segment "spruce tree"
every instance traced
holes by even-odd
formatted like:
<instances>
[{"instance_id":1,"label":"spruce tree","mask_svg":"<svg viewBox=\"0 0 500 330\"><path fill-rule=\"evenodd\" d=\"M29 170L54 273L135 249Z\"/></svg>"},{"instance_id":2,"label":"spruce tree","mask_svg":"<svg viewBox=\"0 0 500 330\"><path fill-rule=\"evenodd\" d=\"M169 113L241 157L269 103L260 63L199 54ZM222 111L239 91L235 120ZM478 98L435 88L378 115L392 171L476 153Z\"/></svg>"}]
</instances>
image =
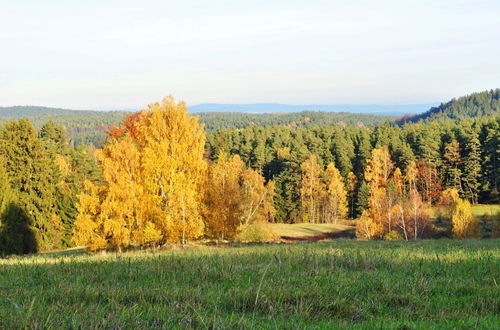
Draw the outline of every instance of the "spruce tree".
<instances>
[{"instance_id":1,"label":"spruce tree","mask_svg":"<svg viewBox=\"0 0 500 330\"><path fill-rule=\"evenodd\" d=\"M466 157L464 167L464 178L465 188L464 195L474 204L478 202L478 196L480 184L481 172L481 163L480 142L478 136L478 132L474 129L470 134L469 139L466 146Z\"/></svg>"},{"instance_id":2,"label":"spruce tree","mask_svg":"<svg viewBox=\"0 0 500 330\"><path fill-rule=\"evenodd\" d=\"M369 205L370 192L370 188L365 180L363 180L359 188L357 201L356 206L357 216L361 215L363 211L367 209Z\"/></svg>"},{"instance_id":3,"label":"spruce tree","mask_svg":"<svg viewBox=\"0 0 500 330\"><path fill-rule=\"evenodd\" d=\"M483 184L487 201L491 203L500 203L500 189L499 185L500 171L500 126L498 121L493 123L492 128L487 128L485 141L483 147L483 165L484 171L483 180Z\"/></svg>"},{"instance_id":4,"label":"spruce tree","mask_svg":"<svg viewBox=\"0 0 500 330\"><path fill-rule=\"evenodd\" d=\"M462 169L461 171L462 162L459 142L453 139L445 148L444 158L445 178L445 183L448 188L454 188L463 194L462 183Z\"/></svg>"},{"instance_id":5,"label":"spruce tree","mask_svg":"<svg viewBox=\"0 0 500 330\"><path fill-rule=\"evenodd\" d=\"M18 213L27 214L29 226L35 237L36 243L31 252L61 247L61 235L62 227L58 216L55 211L55 184L53 166L41 141L37 136L34 128L27 119L7 123L0 134L0 154L5 160L5 168L10 180L12 188L16 192Z\"/></svg>"}]
</instances>

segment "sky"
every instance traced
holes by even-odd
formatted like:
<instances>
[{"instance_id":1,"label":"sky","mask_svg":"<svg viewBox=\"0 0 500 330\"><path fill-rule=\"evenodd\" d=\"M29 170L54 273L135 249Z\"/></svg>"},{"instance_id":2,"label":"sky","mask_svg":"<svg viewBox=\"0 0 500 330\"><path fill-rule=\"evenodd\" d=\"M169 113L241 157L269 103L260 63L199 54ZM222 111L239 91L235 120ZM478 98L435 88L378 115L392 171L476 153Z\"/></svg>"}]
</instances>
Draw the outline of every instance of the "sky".
<instances>
[{"instance_id":1,"label":"sky","mask_svg":"<svg viewBox=\"0 0 500 330\"><path fill-rule=\"evenodd\" d=\"M500 87L500 0L471 0L325 1L314 0L302 1L241 1L237 0L217 1L189 0L176 1L48 0L0 0L0 106L23 105L39 105L81 109L138 109L169 94L190 104L207 103L248 103L271 102L294 104L404 104L441 102L470 93Z\"/></svg>"}]
</instances>

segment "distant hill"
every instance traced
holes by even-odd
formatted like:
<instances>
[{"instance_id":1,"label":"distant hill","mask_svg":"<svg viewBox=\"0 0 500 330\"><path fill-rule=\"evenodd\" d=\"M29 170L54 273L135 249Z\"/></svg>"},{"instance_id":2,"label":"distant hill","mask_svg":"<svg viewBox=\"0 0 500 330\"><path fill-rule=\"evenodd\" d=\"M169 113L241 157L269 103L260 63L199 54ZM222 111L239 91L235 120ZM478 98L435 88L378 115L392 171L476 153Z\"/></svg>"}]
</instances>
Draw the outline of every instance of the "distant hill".
<instances>
[{"instance_id":1,"label":"distant hill","mask_svg":"<svg viewBox=\"0 0 500 330\"><path fill-rule=\"evenodd\" d=\"M32 118L44 116L50 116L69 115L77 117L88 116L107 116L111 114L122 113L124 114L130 111L121 110L111 111L83 110L77 110L58 108L53 107L35 106L21 106L17 105L19 106L0 107L0 118L10 118L14 119L25 118Z\"/></svg>"},{"instance_id":2,"label":"distant hill","mask_svg":"<svg viewBox=\"0 0 500 330\"><path fill-rule=\"evenodd\" d=\"M67 114L73 112L73 110L64 109L47 107L37 106L13 106L9 107L0 107L0 118L11 118L15 119L25 117L33 117L47 115L56 115Z\"/></svg>"},{"instance_id":3,"label":"distant hill","mask_svg":"<svg viewBox=\"0 0 500 330\"><path fill-rule=\"evenodd\" d=\"M191 113L210 112L233 112L256 113L272 113L295 112L311 111L332 112L343 112L397 116L420 113L427 110L433 106L438 105L435 103L396 105L379 105L375 104L363 105L338 104L324 105L297 105L273 103L237 104L204 103L196 105L188 106Z\"/></svg>"},{"instance_id":4,"label":"distant hill","mask_svg":"<svg viewBox=\"0 0 500 330\"><path fill-rule=\"evenodd\" d=\"M415 122L423 120L431 120L448 118L451 119L460 119L493 115L500 114L500 89L498 88L493 90L475 93L454 99L448 102L432 108L424 113L412 116L407 116L399 119L398 122Z\"/></svg>"}]
</instances>

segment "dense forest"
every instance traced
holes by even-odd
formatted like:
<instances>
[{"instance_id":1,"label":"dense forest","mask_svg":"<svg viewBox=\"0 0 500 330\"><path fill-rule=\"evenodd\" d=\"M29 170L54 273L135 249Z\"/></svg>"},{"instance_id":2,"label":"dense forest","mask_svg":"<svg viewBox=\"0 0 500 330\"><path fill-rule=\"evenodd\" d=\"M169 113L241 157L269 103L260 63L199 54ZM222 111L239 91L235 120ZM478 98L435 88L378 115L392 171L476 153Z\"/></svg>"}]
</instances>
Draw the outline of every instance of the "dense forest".
<instances>
[{"instance_id":1,"label":"dense forest","mask_svg":"<svg viewBox=\"0 0 500 330\"><path fill-rule=\"evenodd\" d=\"M266 127L253 127L240 130L233 129L217 131L208 135L208 149L213 160L221 152L239 155L246 165L259 171L268 180L274 180L276 188L277 221L299 221L300 196L298 187L301 179L301 164L312 155L316 155L318 164L323 168L332 162L347 182L350 172L355 176L357 183L350 207L352 217L357 217L366 205L366 181L364 175L367 162L374 148L387 147L395 167L405 170L412 162L417 162L421 174L427 173L433 177L429 182L422 176L417 183L425 193L424 200L429 203L433 203L443 188L452 187L458 188L462 196L474 202L486 202L499 203L498 185L500 153L499 145L500 117L494 116L459 121L441 120L428 123L407 124L402 127L387 124L375 127L359 127L319 126L295 129L280 126Z\"/></svg>"},{"instance_id":2,"label":"dense forest","mask_svg":"<svg viewBox=\"0 0 500 330\"><path fill-rule=\"evenodd\" d=\"M447 235L459 238L480 236L479 227L469 208L474 203L499 203L500 119L499 114L458 120L442 119L397 125L389 122L361 125L359 115L307 113L257 117L266 123L256 124L254 116L229 114L225 117L212 114L203 126L203 117L189 115L185 104L167 98L135 114L112 113L115 121L122 115L122 124L109 124L101 131L109 136L102 148L71 143L63 126L50 120L37 129L29 119L9 120L0 130L0 254L25 253L82 244L93 250L126 248L130 246L153 246L199 239L233 240L242 232L264 231L267 222L287 222L335 223L347 218L356 219L357 237L369 239L413 239L435 237L436 231L429 218L430 207L443 208L442 216L452 221ZM96 115L83 120L97 125L100 118ZM210 122L222 122L205 131ZM489 235L496 235L499 229L494 227Z\"/></svg>"},{"instance_id":3,"label":"dense forest","mask_svg":"<svg viewBox=\"0 0 500 330\"><path fill-rule=\"evenodd\" d=\"M339 125L344 126L348 125L365 126L381 125L386 122L393 121L395 117L366 114L361 114L341 112L324 112L302 111L294 113L275 113L259 114L237 113L199 113L200 121L204 123L206 131L215 131L230 128L245 128L251 126L261 127L276 126L285 126L291 128L317 126Z\"/></svg>"}]
</instances>

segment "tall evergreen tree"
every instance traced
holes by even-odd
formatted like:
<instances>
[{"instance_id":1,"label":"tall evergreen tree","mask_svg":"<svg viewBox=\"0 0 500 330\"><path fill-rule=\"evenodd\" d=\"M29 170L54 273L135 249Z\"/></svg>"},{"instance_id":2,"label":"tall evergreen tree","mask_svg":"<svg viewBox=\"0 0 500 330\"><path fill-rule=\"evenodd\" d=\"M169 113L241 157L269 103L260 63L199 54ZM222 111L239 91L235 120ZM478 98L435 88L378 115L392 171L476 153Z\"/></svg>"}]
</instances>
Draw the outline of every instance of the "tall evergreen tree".
<instances>
[{"instance_id":1,"label":"tall evergreen tree","mask_svg":"<svg viewBox=\"0 0 500 330\"><path fill-rule=\"evenodd\" d=\"M445 181L445 185L450 188L454 188L463 194L462 183L462 172L461 168L462 164L461 154L459 142L453 139L445 148L444 159L445 175L446 173Z\"/></svg>"},{"instance_id":2,"label":"tall evergreen tree","mask_svg":"<svg viewBox=\"0 0 500 330\"><path fill-rule=\"evenodd\" d=\"M63 229L59 218L56 214L55 205L55 191L54 168L41 141L37 136L34 128L26 118L20 120L7 123L0 134L0 156L4 157L6 171L10 179L12 188L17 192L17 206L18 210L29 217L29 226L36 238L37 246L33 246L33 251L60 247Z\"/></svg>"},{"instance_id":3,"label":"tall evergreen tree","mask_svg":"<svg viewBox=\"0 0 500 330\"><path fill-rule=\"evenodd\" d=\"M464 193L470 201L474 204L478 202L478 197L480 184L481 174L481 157L480 148L481 148L477 130L474 129L470 134L469 139L466 146L466 155L464 167L464 177L465 189Z\"/></svg>"},{"instance_id":4,"label":"tall evergreen tree","mask_svg":"<svg viewBox=\"0 0 500 330\"><path fill-rule=\"evenodd\" d=\"M500 180L500 120L498 121L494 121L491 126L486 128L486 136L484 141L482 158L484 171L483 180L483 184L486 200L491 203L500 203L500 186L499 188Z\"/></svg>"},{"instance_id":5,"label":"tall evergreen tree","mask_svg":"<svg viewBox=\"0 0 500 330\"><path fill-rule=\"evenodd\" d=\"M365 210L369 207L370 189L368 183L364 180L363 179L359 188L358 192L358 196L356 206L356 215L358 216L362 214L364 210Z\"/></svg>"}]
</instances>

